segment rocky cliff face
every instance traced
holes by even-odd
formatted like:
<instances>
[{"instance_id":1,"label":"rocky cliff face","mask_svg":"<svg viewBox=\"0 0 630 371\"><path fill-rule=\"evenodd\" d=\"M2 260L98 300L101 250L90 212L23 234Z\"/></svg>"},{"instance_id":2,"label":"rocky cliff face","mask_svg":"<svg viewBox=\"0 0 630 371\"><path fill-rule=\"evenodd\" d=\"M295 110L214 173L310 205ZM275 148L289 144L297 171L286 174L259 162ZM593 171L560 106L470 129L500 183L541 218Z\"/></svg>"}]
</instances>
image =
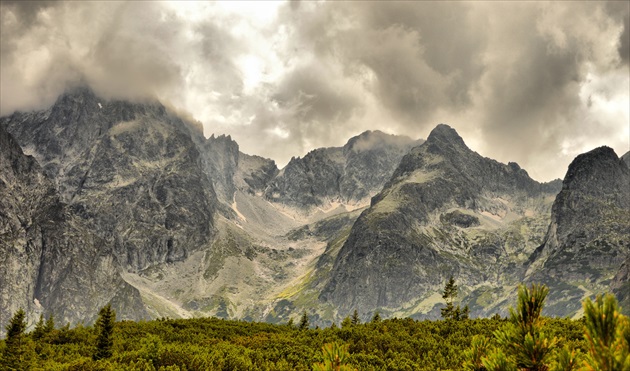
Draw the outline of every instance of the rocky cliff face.
<instances>
[{"instance_id":1,"label":"rocky cliff face","mask_svg":"<svg viewBox=\"0 0 630 371\"><path fill-rule=\"evenodd\" d=\"M160 263L185 259L192 252L211 241L213 234L213 217L217 201L213 188L203 166L212 163L201 156L192 138L200 134L180 119L170 114L158 103L134 104L128 102L100 100L88 89L79 89L59 98L55 105L43 112L23 114L17 113L3 120L3 124L12 132L22 147L27 149L43 166L45 173L54 179L63 200L103 239L112 245L116 258L129 270L138 271ZM217 184L221 184L222 177L217 176ZM221 169L212 169L222 175Z\"/></svg>"},{"instance_id":2,"label":"rocky cliff face","mask_svg":"<svg viewBox=\"0 0 630 371\"><path fill-rule=\"evenodd\" d=\"M424 311L429 317L435 303L433 295L439 293L447 277L454 274L462 286L472 287L490 282L495 286L514 284L524 273L521 264L540 242L541 233L547 222L545 216L554 193L554 185L541 184L531 179L526 172L514 163L505 165L483 157L467 148L462 139L453 129L445 125L440 125L433 130L425 143L415 148L404 157L383 190L373 198L370 208L363 213L354 225L334 264L330 281L325 287L320 298L338 308L342 314L357 309L365 314L377 309L389 313L416 313ZM471 295L469 299L473 312L481 314L499 296L488 288ZM482 295L486 296L484 303L476 302Z\"/></svg>"},{"instance_id":3,"label":"rocky cliff face","mask_svg":"<svg viewBox=\"0 0 630 371\"><path fill-rule=\"evenodd\" d=\"M231 204L235 190L234 177L238 167L239 159L239 148L237 143L228 136L223 135L216 137L213 135L201 145L201 154L203 166L208 178L212 180L214 188L219 199L223 201Z\"/></svg>"},{"instance_id":4,"label":"rocky cliff face","mask_svg":"<svg viewBox=\"0 0 630 371\"><path fill-rule=\"evenodd\" d=\"M18 308L24 308L32 320L40 313L53 314L59 323L74 322L92 319L100 307L111 301L122 319L137 319L146 317L139 293L121 279L119 266L105 241L97 236L61 202L53 183L44 173L34 158L24 154L12 136L0 125L0 228L0 315L3 325Z\"/></svg>"},{"instance_id":5,"label":"rocky cliff face","mask_svg":"<svg viewBox=\"0 0 630 371\"><path fill-rule=\"evenodd\" d=\"M234 180L237 188L242 191L251 195L256 195L261 196L266 189L271 180L277 176L279 171L274 161L258 156L251 156L240 152L237 172Z\"/></svg>"},{"instance_id":6,"label":"rocky cliff face","mask_svg":"<svg viewBox=\"0 0 630 371\"><path fill-rule=\"evenodd\" d=\"M302 210L310 211L313 207L324 206L332 202L351 203L359 203L379 191L388 179L402 157L411 148L419 143L406 137L388 135L378 131L373 132L369 131L350 139L344 147L321 148L310 152L303 158L293 158L289 163L268 186L264 195L270 201L295 207Z\"/></svg>"},{"instance_id":7,"label":"rocky cliff face","mask_svg":"<svg viewBox=\"0 0 630 371\"><path fill-rule=\"evenodd\" d=\"M528 273L528 280L542 282L549 285L551 290L549 312L560 312L570 306L579 311L579 299L594 292L602 291L619 271L621 282L624 275L620 265L630 257L630 220L627 215L630 208L630 171L623 161L609 147L600 147L577 157L571 164L564 179L562 188L553 205L550 225L543 244L532 257Z\"/></svg>"}]
</instances>

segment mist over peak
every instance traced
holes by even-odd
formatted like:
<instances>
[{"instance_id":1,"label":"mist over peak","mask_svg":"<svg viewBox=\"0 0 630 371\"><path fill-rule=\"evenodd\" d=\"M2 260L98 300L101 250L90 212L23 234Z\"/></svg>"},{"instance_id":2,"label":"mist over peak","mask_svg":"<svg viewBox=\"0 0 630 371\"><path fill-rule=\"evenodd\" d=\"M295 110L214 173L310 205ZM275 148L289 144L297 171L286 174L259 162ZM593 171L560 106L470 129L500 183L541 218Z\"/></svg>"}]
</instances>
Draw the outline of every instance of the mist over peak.
<instances>
[{"instance_id":1,"label":"mist over peak","mask_svg":"<svg viewBox=\"0 0 630 371\"><path fill-rule=\"evenodd\" d=\"M231 134L246 152L264 155L283 165L295 154L303 155L315 148L343 145L345 139L369 129L415 138L427 137L437 122L452 122L474 150L504 162L516 161L541 180L560 177L575 155L604 144L624 153L629 145L629 4L622 2L544 3L452 3L430 2L312 3L274 2L260 8L248 3L3 1L0 22L0 115L49 107L65 90L86 85L102 98L135 101L155 100L204 127L204 134Z\"/></svg>"}]
</instances>

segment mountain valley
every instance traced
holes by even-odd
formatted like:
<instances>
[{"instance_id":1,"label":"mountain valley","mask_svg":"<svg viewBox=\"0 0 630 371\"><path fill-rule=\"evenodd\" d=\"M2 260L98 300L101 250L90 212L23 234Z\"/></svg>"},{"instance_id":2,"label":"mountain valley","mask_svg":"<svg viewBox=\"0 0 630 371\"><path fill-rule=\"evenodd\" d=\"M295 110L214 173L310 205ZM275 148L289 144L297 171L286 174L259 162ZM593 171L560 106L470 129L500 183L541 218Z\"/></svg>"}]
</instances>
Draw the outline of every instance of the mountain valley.
<instances>
[{"instance_id":1,"label":"mountain valley","mask_svg":"<svg viewBox=\"0 0 630 371\"><path fill-rule=\"evenodd\" d=\"M63 94L51 108L42 111L14 114L0 119L0 314L2 324L20 307L25 309L31 324L42 312L73 324L93 321L99 308L110 302L122 319L216 317L284 323L306 311L317 326L331 325L357 310L364 320L378 311L385 317L439 318L444 283L451 275L459 282L461 303L470 307L472 316L505 315L520 282L541 282L553 287L546 314L557 316L580 316L580 299L613 289L622 303L628 303L628 267L630 263L630 152L619 158L611 148L601 147L577 157L570 166L564 181L536 182L516 163L503 164L473 152L454 129L440 123L424 141L370 130L350 139L343 147L318 148L278 169L274 161L240 152L238 144L227 135L204 137L199 125L181 118L157 102L131 102L102 99L84 87Z\"/></svg>"}]
</instances>

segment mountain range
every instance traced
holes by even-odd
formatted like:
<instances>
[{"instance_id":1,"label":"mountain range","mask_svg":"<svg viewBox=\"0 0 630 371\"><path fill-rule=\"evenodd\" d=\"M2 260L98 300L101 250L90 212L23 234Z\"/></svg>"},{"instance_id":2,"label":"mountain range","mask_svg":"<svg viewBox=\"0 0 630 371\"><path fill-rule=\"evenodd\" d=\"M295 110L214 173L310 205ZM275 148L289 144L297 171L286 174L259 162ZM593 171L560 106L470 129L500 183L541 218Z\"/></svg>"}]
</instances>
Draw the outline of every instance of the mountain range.
<instances>
[{"instance_id":1,"label":"mountain range","mask_svg":"<svg viewBox=\"0 0 630 371\"><path fill-rule=\"evenodd\" d=\"M307 310L314 324L329 325L357 310L364 320L378 311L385 317L438 318L444 282L452 275L460 287L461 304L470 306L472 316L505 314L520 282L543 282L551 287L547 315L580 316L580 299L610 290L629 308L630 224L630 152L619 158L611 148L601 147L575 158L562 182L537 183L516 163L503 164L472 151L454 129L440 123L424 141L370 130L352 138L342 147L318 148L278 169L273 160L242 153L229 135L205 137L199 124L186 120L157 102L133 102L103 99L85 87L66 92L47 110L14 114L0 119L0 320L3 325L17 308L25 308L31 322L41 314L52 314L62 323L92 322L101 306L111 303L121 319L207 316L283 322Z\"/></svg>"}]
</instances>

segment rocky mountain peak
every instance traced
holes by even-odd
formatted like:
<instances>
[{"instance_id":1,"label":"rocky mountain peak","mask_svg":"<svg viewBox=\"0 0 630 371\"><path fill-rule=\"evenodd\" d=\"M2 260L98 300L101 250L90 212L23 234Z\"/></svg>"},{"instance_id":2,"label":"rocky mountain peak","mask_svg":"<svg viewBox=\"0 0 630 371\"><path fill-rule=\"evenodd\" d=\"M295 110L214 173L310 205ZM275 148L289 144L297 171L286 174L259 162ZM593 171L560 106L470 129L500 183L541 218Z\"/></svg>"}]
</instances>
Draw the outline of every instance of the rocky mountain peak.
<instances>
[{"instance_id":1,"label":"rocky mountain peak","mask_svg":"<svg viewBox=\"0 0 630 371\"><path fill-rule=\"evenodd\" d=\"M428 144L434 144L443 146L445 145L461 147L468 148L463 140L456 130L449 126L445 124L439 124L432 130L427 139Z\"/></svg>"},{"instance_id":2,"label":"rocky mountain peak","mask_svg":"<svg viewBox=\"0 0 630 371\"><path fill-rule=\"evenodd\" d=\"M86 86L80 86L68 90L58 98L52 108L52 114L73 115L69 118L80 116L91 116L98 115L111 117L116 121L131 121L142 115L164 116L167 112L165 107L158 100L149 100L132 102L132 101L108 99L98 96L93 90Z\"/></svg>"},{"instance_id":3,"label":"rocky mountain peak","mask_svg":"<svg viewBox=\"0 0 630 371\"><path fill-rule=\"evenodd\" d=\"M582 289L573 288L567 291L564 282L608 282L620 269L621 262L628 259L628 246L630 246L630 222L626 214L630 208L630 193L627 188L630 183L630 171L610 147L600 147L580 155L570 164L560 192L557 196L552 207L551 222L543 243L532 256L528 274L530 281L548 284L553 292L547 311L560 313L565 310L567 300L572 298L574 303L578 303L583 294ZM562 286L562 290L553 288Z\"/></svg>"},{"instance_id":4,"label":"rocky mountain peak","mask_svg":"<svg viewBox=\"0 0 630 371\"><path fill-rule=\"evenodd\" d=\"M354 137L350 138L343 148L344 155L346 155L350 152L359 152L379 149L394 146L399 146L404 147L414 142L414 140L406 136L387 134L378 130L372 131L368 130ZM420 142L416 144L421 144Z\"/></svg>"},{"instance_id":5,"label":"rocky mountain peak","mask_svg":"<svg viewBox=\"0 0 630 371\"><path fill-rule=\"evenodd\" d=\"M624 175L628 176L628 168L616 154L612 148L606 146L602 146L591 151L577 156L569 166L568 170L563 182L563 190L574 190L578 189L583 190L589 193L605 189L603 182L615 184L615 179L618 179Z\"/></svg>"},{"instance_id":6,"label":"rocky mountain peak","mask_svg":"<svg viewBox=\"0 0 630 371\"><path fill-rule=\"evenodd\" d=\"M265 197L271 201L285 204L305 210L332 202L355 203L365 202L382 188L403 156L413 147L421 143L408 137L386 134L379 131L367 131L350 139L344 147L332 147L315 149L303 157L292 157L290 162L280 172L265 191Z\"/></svg>"}]
</instances>

